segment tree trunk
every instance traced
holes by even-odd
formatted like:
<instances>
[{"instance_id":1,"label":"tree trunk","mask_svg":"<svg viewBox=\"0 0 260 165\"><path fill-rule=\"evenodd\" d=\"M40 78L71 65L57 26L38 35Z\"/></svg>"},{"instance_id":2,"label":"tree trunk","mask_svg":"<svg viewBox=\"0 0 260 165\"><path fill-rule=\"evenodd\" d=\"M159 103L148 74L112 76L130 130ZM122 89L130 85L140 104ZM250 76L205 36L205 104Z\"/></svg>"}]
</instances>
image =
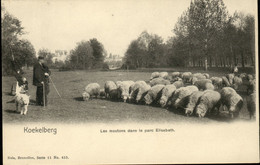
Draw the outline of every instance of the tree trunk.
<instances>
[{"instance_id":1,"label":"tree trunk","mask_svg":"<svg viewBox=\"0 0 260 165\"><path fill-rule=\"evenodd\" d=\"M233 47L231 42L230 45L230 50L232 55L234 59L233 60L234 62L232 63L233 65L236 61L236 55L233 51ZM231 66L231 60L231 58L229 62L230 64Z\"/></svg>"},{"instance_id":2,"label":"tree trunk","mask_svg":"<svg viewBox=\"0 0 260 165\"><path fill-rule=\"evenodd\" d=\"M207 57L205 57L204 66L205 64L205 72L206 70L207 72L208 68L207 64L208 66Z\"/></svg>"},{"instance_id":3,"label":"tree trunk","mask_svg":"<svg viewBox=\"0 0 260 165\"><path fill-rule=\"evenodd\" d=\"M215 67L218 67L218 62L219 62L217 57L217 53L215 56Z\"/></svg>"},{"instance_id":4,"label":"tree trunk","mask_svg":"<svg viewBox=\"0 0 260 165\"><path fill-rule=\"evenodd\" d=\"M212 57L210 55L209 60L209 66L211 69L212 65Z\"/></svg>"},{"instance_id":5,"label":"tree trunk","mask_svg":"<svg viewBox=\"0 0 260 165\"><path fill-rule=\"evenodd\" d=\"M244 69L245 66L244 53L243 49L241 52L241 60L242 66Z\"/></svg>"}]
</instances>

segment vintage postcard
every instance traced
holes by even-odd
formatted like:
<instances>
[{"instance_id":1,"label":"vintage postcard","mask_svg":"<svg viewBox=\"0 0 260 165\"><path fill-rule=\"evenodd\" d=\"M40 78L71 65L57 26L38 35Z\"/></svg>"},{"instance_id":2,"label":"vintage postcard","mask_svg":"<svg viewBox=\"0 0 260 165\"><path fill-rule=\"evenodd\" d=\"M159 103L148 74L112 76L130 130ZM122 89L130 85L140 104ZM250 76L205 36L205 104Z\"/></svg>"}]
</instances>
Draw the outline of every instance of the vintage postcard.
<instances>
[{"instance_id":1,"label":"vintage postcard","mask_svg":"<svg viewBox=\"0 0 260 165\"><path fill-rule=\"evenodd\" d=\"M258 28L257 0L75 0L2 0L1 4L2 50L2 93L3 163L7 165L20 164L164 164L231 163L259 163L259 125Z\"/></svg>"}]
</instances>

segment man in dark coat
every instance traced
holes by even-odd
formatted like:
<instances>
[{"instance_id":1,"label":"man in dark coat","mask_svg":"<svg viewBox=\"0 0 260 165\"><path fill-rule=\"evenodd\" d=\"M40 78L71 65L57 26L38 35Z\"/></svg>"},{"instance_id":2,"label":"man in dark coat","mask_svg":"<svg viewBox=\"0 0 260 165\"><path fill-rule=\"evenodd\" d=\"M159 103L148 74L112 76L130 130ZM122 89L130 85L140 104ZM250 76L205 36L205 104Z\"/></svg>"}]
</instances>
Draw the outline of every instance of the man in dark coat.
<instances>
[{"instance_id":1,"label":"man in dark coat","mask_svg":"<svg viewBox=\"0 0 260 165\"><path fill-rule=\"evenodd\" d=\"M38 62L34 65L33 72L33 85L37 86L36 97L36 104L39 105L43 106L44 104L43 98L45 97L45 105L47 105L47 96L50 91L49 88L49 77L51 73L49 69L44 63L44 57L40 56L38 58ZM44 83L45 91L45 96L43 96L43 85Z\"/></svg>"}]
</instances>

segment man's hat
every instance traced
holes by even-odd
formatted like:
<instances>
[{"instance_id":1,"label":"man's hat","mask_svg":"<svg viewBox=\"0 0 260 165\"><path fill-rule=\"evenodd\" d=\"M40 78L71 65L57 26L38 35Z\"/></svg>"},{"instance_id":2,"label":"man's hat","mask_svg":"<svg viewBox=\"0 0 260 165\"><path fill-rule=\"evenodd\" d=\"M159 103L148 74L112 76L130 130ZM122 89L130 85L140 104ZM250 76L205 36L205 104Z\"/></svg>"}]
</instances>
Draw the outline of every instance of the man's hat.
<instances>
[{"instance_id":1,"label":"man's hat","mask_svg":"<svg viewBox=\"0 0 260 165\"><path fill-rule=\"evenodd\" d=\"M43 59L45 58L43 56L39 56L38 59L38 60Z\"/></svg>"}]
</instances>

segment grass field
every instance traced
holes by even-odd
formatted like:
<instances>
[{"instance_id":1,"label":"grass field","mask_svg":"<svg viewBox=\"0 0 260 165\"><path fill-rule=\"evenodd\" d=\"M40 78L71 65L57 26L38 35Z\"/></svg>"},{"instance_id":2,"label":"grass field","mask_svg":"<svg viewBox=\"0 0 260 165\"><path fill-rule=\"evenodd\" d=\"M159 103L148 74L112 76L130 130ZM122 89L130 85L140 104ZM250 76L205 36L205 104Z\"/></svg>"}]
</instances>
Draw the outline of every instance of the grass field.
<instances>
[{"instance_id":1,"label":"grass field","mask_svg":"<svg viewBox=\"0 0 260 165\"><path fill-rule=\"evenodd\" d=\"M81 94L84 88L88 83L95 82L99 83L103 87L106 80L110 80L114 81L123 80L149 80L151 74L151 70L132 71L128 72L124 71L73 71L60 72L56 70L52 70L52 79L61 95L62 99L59 98L52 84L50 84L50 88L51 92L48 96L48 105L44 110L44 108L33 104L29 106L28 114L26 116L22 115L15 111L15 106L14 102L9 102L14 97L10 95L11 84L16 82L14 77L2 77L2 111L4 123L31 122L38 122L45 123L43 122L74 123L97 122L107 123L108 122L153 122L172 123L176 122L191 123L206 123L231 122L226 118L206 118L188 117L159 107L133 104L130 103L116 102L104 99L93 99L87 102L82 101ZM25 76L29 82L29 93L31 96L31 102L34 103L35 99L36 87L32 85L32 70L26 70ZM246 101L239 116L239 118L234 121L239 121L243 120L248 121L249 117L246 106ZM221 76L227 73L218 70L208 71L211 76ZM241 87L239 93L245 100L245 88ZM193 72L203 72L203 71L196 69L190 71ZM170 72L177 69L170 70L165 70ZM165 69L159 69L162 71Z\"/></svg>"}]
</instances>

